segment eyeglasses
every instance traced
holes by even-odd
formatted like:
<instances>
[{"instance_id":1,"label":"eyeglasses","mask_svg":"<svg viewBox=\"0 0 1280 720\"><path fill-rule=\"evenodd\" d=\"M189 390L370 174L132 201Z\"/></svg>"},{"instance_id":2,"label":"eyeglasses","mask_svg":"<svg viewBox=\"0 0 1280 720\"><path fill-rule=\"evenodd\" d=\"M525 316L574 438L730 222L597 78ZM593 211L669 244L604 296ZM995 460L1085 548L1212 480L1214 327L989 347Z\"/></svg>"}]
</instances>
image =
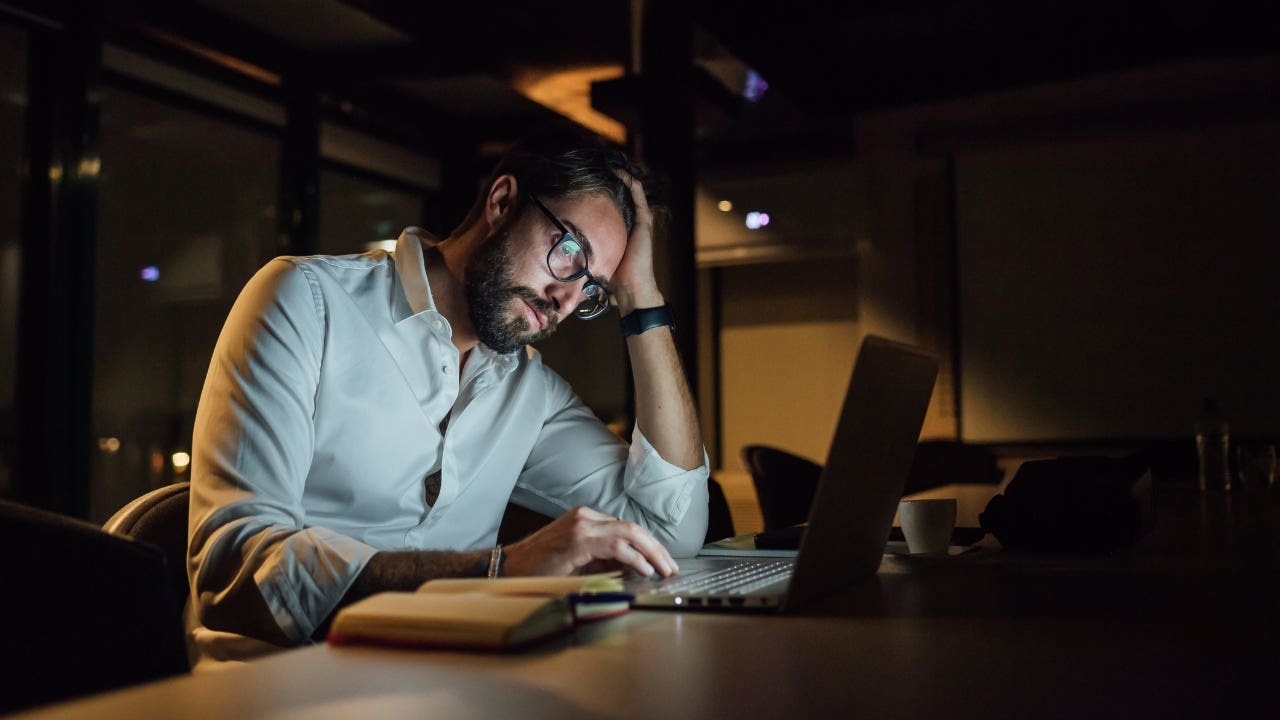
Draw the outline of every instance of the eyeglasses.
<instances>
[{"instance_id":1,"label":"eyeglasses","mask_svg":"<svg viewBox=\"0 0 1280 720\"><path fill-rule=\"evenodd\" d=\"M606 313L610 306L608 290L589 272L586 251L582 244L546 207L534 194L530 193L529 198L546 216L561 234L559 238L549 251L547 257L547 265L554 278L562 282L571 282L583 277L588 279L582 290L584 298L576 307L574 313L580 319L591 319Z\"/></svg>"}]
</instances>

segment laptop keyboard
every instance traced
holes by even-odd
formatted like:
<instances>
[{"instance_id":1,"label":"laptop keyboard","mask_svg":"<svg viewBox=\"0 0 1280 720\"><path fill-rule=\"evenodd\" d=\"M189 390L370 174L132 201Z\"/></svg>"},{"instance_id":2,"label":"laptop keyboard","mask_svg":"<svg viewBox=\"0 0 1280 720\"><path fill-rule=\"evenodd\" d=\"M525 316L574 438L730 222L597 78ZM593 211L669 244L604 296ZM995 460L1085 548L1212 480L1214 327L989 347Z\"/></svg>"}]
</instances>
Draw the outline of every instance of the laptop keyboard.
<instances>
[{"instance_id":1,"label":"laptop keyboard","mask_svg":"<svg viewBox=\"0 0 1280 720\"><path fill-rule=\"evenodd\" d=\"M744 563L720 569L698 571L662 582L654 588L655 592L666 594L697 595L719 594L724 595L746 595L788 578L792 572L793 560L783 560L774 562Z\"/></svg>"}]
</instances>

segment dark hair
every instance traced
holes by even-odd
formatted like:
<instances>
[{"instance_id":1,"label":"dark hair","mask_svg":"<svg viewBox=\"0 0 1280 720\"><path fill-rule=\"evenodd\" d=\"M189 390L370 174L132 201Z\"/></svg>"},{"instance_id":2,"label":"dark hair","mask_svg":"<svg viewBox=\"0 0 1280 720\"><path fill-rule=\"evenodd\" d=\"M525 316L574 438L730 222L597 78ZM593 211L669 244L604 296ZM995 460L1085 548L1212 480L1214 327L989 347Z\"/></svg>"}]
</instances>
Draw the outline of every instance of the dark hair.
<instances>
[{"instance_id":1,"label":"dark hair","mask_svg":"<svg viewBox=\"0 0 1280 720\"><path fill-rule=\"evenodd\" d=\"M568 130L557 130L530 136L516 143L500 159L485 183L476 201L454 234L472 226L481 217L486 197L494 182L501 175L508 174L516 177L518 198L523 202L530 192L544 199L599 193L606 195L621 212L628 233L632 229L635 209L629 189L613 172L622 169L646 186L647 173L623 152L593 134Z\"/></svg>"}]
</instances>

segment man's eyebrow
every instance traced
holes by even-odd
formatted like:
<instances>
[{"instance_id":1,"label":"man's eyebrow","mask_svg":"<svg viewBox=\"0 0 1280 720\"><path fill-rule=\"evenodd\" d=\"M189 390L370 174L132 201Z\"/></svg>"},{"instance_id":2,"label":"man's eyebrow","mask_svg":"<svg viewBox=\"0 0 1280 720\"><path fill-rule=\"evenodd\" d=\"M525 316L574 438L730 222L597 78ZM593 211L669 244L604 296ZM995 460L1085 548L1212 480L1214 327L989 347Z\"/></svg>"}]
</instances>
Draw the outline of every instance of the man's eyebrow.
<instances>
[{"instance_id":1,"label":"man's eyebrow","mask_svg":"<svg viewBox=\"0 0 1280 720\"><path fill-rule=\"evenodd\" d=\"M578 226L570 220L566 219L560 220L572 233L582 246L589 262L594 256L594 252L590 241ZM607 290L609 289L609 279L593 274L593 278L602 286Z\"/></svg>"}]
</instances>

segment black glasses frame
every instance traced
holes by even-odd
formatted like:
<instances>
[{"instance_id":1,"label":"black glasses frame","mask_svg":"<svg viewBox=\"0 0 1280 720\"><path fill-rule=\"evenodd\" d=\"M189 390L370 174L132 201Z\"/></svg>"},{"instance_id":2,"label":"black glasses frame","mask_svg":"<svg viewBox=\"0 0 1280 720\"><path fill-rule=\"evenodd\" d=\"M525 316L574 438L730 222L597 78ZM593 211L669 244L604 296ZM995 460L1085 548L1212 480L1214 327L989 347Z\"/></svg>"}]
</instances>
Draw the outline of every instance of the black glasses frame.
<instances>
[{"instance_id":1,"label":"black glasses frame","mask_svg":"<svg viewBox=\"0 0 1280 720\"><path fill-rule=\"evenodd\" d=\"M566 240L571 240L582 247L582 243L563 224L532 192L527 195L562 235L547 253L546 260L549 271L556 280L562 282L572 282L586 276L588 282L583 286L582 291L585 296L597 304L593 307L584 302L579 304L574 311L575 316L585 320L595 318L606 313L610 307L610 296L607 288L589 272L587 256L583 250L583 268L563 278L556 271L552 262L553 256ZM584 305L587 309L583 310Z\"/></svg>"}]
</instances>

